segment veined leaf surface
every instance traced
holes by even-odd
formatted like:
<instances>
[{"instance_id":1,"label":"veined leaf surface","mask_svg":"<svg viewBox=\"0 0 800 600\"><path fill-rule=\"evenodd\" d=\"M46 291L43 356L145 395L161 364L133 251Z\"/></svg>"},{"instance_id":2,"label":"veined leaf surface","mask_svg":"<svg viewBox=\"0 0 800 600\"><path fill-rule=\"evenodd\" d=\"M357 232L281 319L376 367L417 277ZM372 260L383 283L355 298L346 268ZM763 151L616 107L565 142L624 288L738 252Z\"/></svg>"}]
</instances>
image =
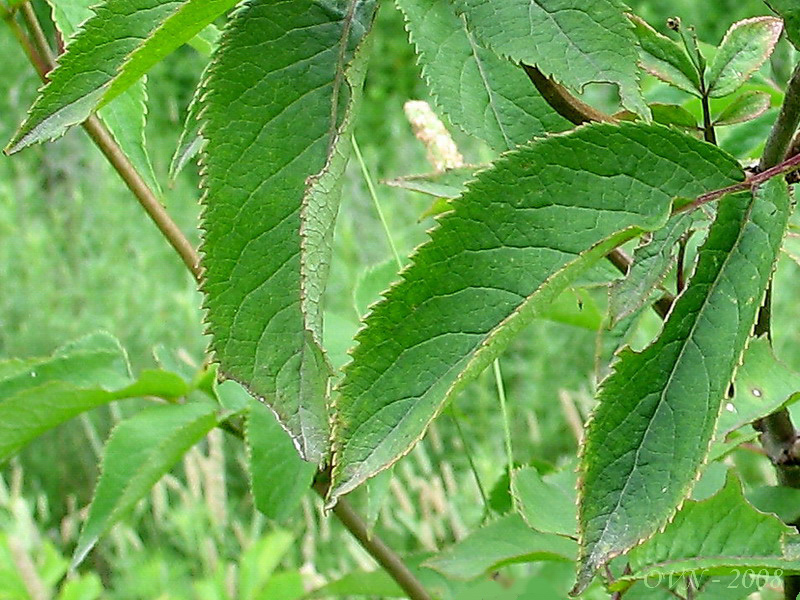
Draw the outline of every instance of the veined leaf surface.
<instances>
[{"instance_id":1,"label":"veined leaf surface","mask_svg":"<svg viewBox=\"0 0 800 600\"><path fill-rule=\"evenodd\" d=\"M536 66L547 75L572 88L580 90L589 82L614 82L619 88L623 106L643 116L649 116L649 111L639 88L638 69L638 48L632 25L624 14L629 10L620 0L593 0L589 9L585 0L505 0L501 2L489 0L454 0L457 7L465 14L469 26L479 40L500 54L518 62Z\"/></svg>"},{"instance_id":2,"label":"veined leaf surface","mask_svg":"<svg viewBox=\"0 0 800 600\"><path fill-rule=\"evenodd\" d=\"M464 18L456 14L455 8L449 1L435 0L395 0L404 16L411 40L415 44L424 76L437 104L456 126L486 142L495 150L505 151L546 132L562 131L571 127L570 123L558 115L539 94L522 69L481 46L467 28Z\"/></svg>"},{"instance_id":3,"label":"veined leaf surface","mask_svg":"<svg viewBox=\"0 0 800 600\"><path fill-rule=\"evenodd\" d=\"M634 581L652 577L677 576L699 573L705 575L736 574L747 568L762 574L781 574L800 571L800 562L792 542L794 531L775 516L759 512L745 499L740 481L729 472L725 486L711 498L699 502L691 500L677 513L674 520L664 530L630 553L631 573L621 577L621 581Z\"/></svg>"},{"instance_id":4,"label":"veined leaf surface","mask_svg":"<svg viewBox=\"0 0 800 600\"><path fill-rule=\"evenodd\" d=\"M609 311L612 325L635 312L648 301L654 291L664 280L672 266L679 240L689 229L695 220L695 215L691 213L679 213L670 218L666 226L654 233L649 241L640 245L634 252L633 262L626 277L613 283L609 289Z\"/></svg>"},{"instance_id":5,"label":"veined leaf surface","mask_svg":"<svg viewBox=\"0 0 800 600\"><path fill-rule=\"evenodd\" d=\"M135 416L120 423L113 431L105 447L101 473L89 510L89 514L80 535L73 559L73 566L79 564L95 544L100 536L129 511L136 503L180 458L190 448L204 437L219 422L214 403L193 402L186 404L152 406L139 412Z\"/></svg>"},{"instance_id":6,"label":"veined leaf surface","mask_svg":"<svg viewBox=\"0 0 800 600\"><path fill-rule=\"evenodd\" d=\"M542 533L530 528L520 515L512 514L501 518L473 532L467 537L439 555L423 564L453 579L475 579L490 570L514 563L540 561L573 561L577 547L573 540L551 533Z\"/></svg>"},{"instance_id":7,"label":"veined leaf surface","mask_svg":"<svg viewBox=\"0 0 800 600\"><path fill-rule=\"evenodd\" d=\"M686 498L707 453L719 415L721 403L755 321L788 221L790 200L786 182L776 177L756 190L726 197L720 204L717 217L701 250L691 283L676 302L659 338L640 354L627 349L621 352L611 375L600 386L598 406L589 425L582 454L579 523L582 549L576 593L586 587L595 570L614 557L654 534L673 515L678 505Z\"/></svg>"},{"instance_id":8,"label":"veined leaf surface","mask_svg":"<svg viewBox=\"0 0 800 600\"><path fill-rule=\"evenodd\" d=\"M137 81L116 98L114 102L98 111L98 115L129 159L154 192L160 194L161 190L146 148L145 133L147 110L146 80ZM59 0L48 0L52 9L53 21L65 40L67 48L72 44L74 34L79 31L82 24L94 15L91 7L96 5L95 0L71 0L66 2Z\"/></svg>"},{"instance_id":9,"label":"veined leaf surface","mask_svg":"<svg viewBox=\"0 0 800 600\"><path fill-rule=\"evenodd\" d=\"M78 29L66 52L59 59L59 65L49 76L49 82L43 87L26 120L9 145L8 152L15 152L36 142L54 139L64 133L68 127L82 122L100 106L106 104L130 87L151 67L175 49L192 38L208 24L235 4L236 0L107 0L93 8L95 14ZM79 11L61 9L55 16L74 17Z\"/></svg>"},{"instance_id":10,"label":"veined leaf surface","mask_svg":"<svg viewBox=\"0 0 800 600\"><path fill-rule=\"evenodd\" d=\"M738 22L733 24L726 34L706 74L709 96L714 97L722 97L735 91L769 58L784 26L781 20L773 17L757 17Z\"/></svg>"},{"instance_id":11,"label":"veined leaf surface","mask_svg":"<svg viewBox=\"0 0 800 600\"><path fill-rule=\"evenodd\" d=\"M6 361L0 362L0 464L38 436L84 412L116 400L149 395L175 399L188 393L188 386L179 376L163 371L143 371L137 380L131 379L126 355L116 340L107 334L100 333L88 336L64 346L50 358Z\"/></svg>"},{"instance_id":12,"label":"veined leaf surface","mask_svg":"<svg viewBox=\"0 0 800 600\"><path fill-rule=\"evenodd\" d=\"M647 22L635 15L628 15L634 25L634 30L639 42L640 52L640 63L643 69L654 76L676 87L699 97L701 87L699 73L684 50L677 43L654 30Z\"/></svg>"},{"instance_id":13,"label":"veined leaf surface","mask_svg":"<svg viewBox=\"0 0 800 600\"><path fill-rule=\"evenodd\" d=\"M327 276L333 223L338 209L341 176L349 150L350 117L363 80L362 48L375 12L376 0L282 1L251 0L240 8L224 33L207 78L203 113L205 210L202 218L205 279L203 286L212 349L224 375L237 380L273 409L307 461L319 463L329 447L327 397L330 368L322 347L322 315L319 304Z\"/></svg>"},{"instance_id":14,"label":"veined leaf surface","mask_svg":"<svg viewBox=\"0 0 800 600\"><path fill-rule=\"evenodd\" d=\"M739 164L718 149L661 125L626 124L585 126L567 134L535 141L500 158L493 168L479 173L462 198L455 199L428 242L416 252L411 266L402 272L402 281L390 290L366 320L335 404L333 480L331 502L407 453L458 386L490 363L512 336L577 277L617 245L644 231L658 228L666 222L673 197L692 197L743 178Z\"/></svg>"}]
</instances>

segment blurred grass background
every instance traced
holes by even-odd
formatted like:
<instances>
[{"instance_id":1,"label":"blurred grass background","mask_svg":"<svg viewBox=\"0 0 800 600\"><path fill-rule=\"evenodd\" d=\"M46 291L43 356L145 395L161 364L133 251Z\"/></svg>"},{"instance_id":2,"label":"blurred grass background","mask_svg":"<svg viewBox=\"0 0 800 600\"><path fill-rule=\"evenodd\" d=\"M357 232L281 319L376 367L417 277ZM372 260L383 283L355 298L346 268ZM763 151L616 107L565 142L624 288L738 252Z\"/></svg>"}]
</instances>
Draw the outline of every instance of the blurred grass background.
<instances>
[{"instance_id":1,"label":"blurred grass background","mask_svg":"<svg viewBox=\"0 0 800 600\"><path fill-rule=\"evenodd\" d=\"M108 164L79 129L54 143L35 147L11 158L0 156L0 358L45 355L69 339L103 328L120 338L135 370L155 365L154 348L196 366L202 364L205 349L200 298L189 275ZM237 564L240 552L276 529L254 512L241 466L241 447L220 437L188 456L176 473L160 483L149 500L94 551L87 568L96 571L114 598L217 598L230 591L230 565ZM575 458L577 443L568 421L572 410L585 414L591 405L595 334L590 330L539 320L521 334L502 359L515 459L518 463L563 464ZM35 546L39 568L50 559L59 573L58 555L68 556L76 539L80 510L88 504L97 472L96 446L116 420L135 407L122 405L69 424L38 440L0 473L0 532L17 532ZM435 551L481 523L483 509L454 420L444 415L421 446L399 466L378 528L395 547L408 552ZM429 171L424 149L414 137L402 111L407 99L428 99L399 13L386 1L379 13L374 51L356 135L373 178L382 179ZM195 168L187 168L171 188L166 185L167 170L193 90L206 59L190 48L182 48L154 69L149 77L148 145L168 210L193 241L197 241L198 179ZM360 170L351 163L338 225L328 303L327 335L339 358L359 324L352 294L365 272L393 257ZM347 535L321 515L319 503L309 495L297 520L283 525L296 542L282 559L284 567L303 568L306 578L327 577L374 565ZM457 399L455 409L484 486L489 491L504 473L503 426L493 374L487 371ZM769 13L761 1L641 0L632 7L661 30L668 15L695 25L702 40L716 45L732 20ZM8 141L34 97L39 82L6 27L0 25L0 139ZM430 200L412 193L380 185L377 191L394 240L404 257L423 240L432 220L419 221ZM776 344L780 358L800 371L797 264L782 259L776 284ZM482 143L453 132L468 163L479 164L492 158ZM781 46L773 62L777 80L789 73L789 51ZM762 463L750 468L753 478L770 476ZM602 88L591 97L598 102L614 102ZM0 571L0 598L26 598L4 590ZM224 468L228 480L216 481L209 473Z\"/></svg>"}]
</instances>

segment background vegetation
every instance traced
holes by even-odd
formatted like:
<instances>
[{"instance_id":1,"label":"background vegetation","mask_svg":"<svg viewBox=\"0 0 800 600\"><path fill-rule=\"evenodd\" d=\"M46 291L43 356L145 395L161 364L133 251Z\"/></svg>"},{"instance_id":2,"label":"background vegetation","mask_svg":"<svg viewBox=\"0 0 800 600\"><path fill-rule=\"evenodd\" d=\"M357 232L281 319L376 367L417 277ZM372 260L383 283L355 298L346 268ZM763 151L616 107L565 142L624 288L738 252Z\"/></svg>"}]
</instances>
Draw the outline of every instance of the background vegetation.
<instances>
[{"instance_id":1,"label":"background vegetation","mask_svg":"<svg viewBox=\"0 0 800 600\"><path fill-rule=\"evenodd\" d=\"M96 477L96 454L110 429L128 407L112 406L49 433L0 470L0 599L36 598L35 591L61 588L62 598L246 598L274 568L283 575L274 585L317 587L354 571L374 569L374 563L339 526L322 515L320 500L308 494L302 516L286 523L268 523L253 508L241 467L241 445L216 434L187 457L181 468L161 482L150 497L96 549L67 587L55 585L64 575ZM199 295L189 274L82 131L74 130L56 143L34 147L14 158L0 157L0 358L46 355L66 341L97 330L107 330L122 340L135 371L160 362L189 369L202 364L205 346ZM444 548L486 518L484 505L469 464L470 456L493 510L502 511L511 501L502 491L506 460L502 433L505 422L511 429L515 461L543 468L572 462L578 445L570 421L584 416L591 406L596 332L588 328L542 320L528 328L501 360L508 415L501 414L495 377L489 370L462 394L418 448L397 469L377 527L401 551L421 554ZM399 13L387 1L379 14L378 33L356 137L375 180L429 171L423 146L415 139L402 111L405 100L426 98ZM346 361L345 349L368 299L376 299L371 273L392 255L360 169L351 163L339 222L328 302L328 339L338 361ZM184 230L197 240L198 194L196 169L188 168L168 187L167 170L204 57L186 46L163 62L150 74L148 144L167 207ZM717 44L731 21L767 12L761 0L652 0L632 3L637 12L662 30L666 17L676 15L696 27L701 40ZM34 96L39 81L8 30L0 26L0 138L8 141ZM800 321L796 320L800 269L787 255L779 262L776 305L776 353L790 366L800 371ZM430 203L424 196L380 185L379 200L401 256L421 242L432 221L420 218ZM535 587L506 589L510 597L560 598L572 579L571 565L549 566L544 573L528 572ZM741 157L759 154L748 140L765 138L773 113L721 141ZM744 450L733 455L752 486L775 479L767 461ZM795 58L783 41L767 70L779 82L786 77ZM479 164L489 156L479 142L454 135L468 163ZM607 88L588 89L594 103L614 104ZM605 301L603 290L596 290L583 302L586 313ZM263 598L289 598L276 588L261 592ZM477 597L496 598L493 590L470 590Z\"/></svg>"}]
</instances>

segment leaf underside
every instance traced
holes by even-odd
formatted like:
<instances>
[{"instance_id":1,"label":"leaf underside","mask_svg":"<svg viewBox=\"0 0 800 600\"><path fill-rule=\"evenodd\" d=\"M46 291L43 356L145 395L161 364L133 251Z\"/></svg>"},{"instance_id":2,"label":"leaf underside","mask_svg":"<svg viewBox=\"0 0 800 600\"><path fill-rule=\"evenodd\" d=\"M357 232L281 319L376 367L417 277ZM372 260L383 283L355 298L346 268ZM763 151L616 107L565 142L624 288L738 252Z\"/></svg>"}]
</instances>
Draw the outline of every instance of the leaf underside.
<instances>
[{"instance_id":1,"label":"leaf underside","mask_svg":"<svg viewBox=\"0 0 800 600\"><path fill-rule=\"evenodd\" d=\"M624 14L629 10L620 0L594 0L588 10L586 0L507 0L503 2L488 0L454 0L456 6L466 17L470 29L481 43L514 61L536 66L543 72L567 86L580 91L588 83L607 82L616 84L619 88L623 106L647 118L649 112L639 87L638 60L638 47L631 24Z\"/></svg>"},{"instance_id":2,"label":"leaf underside","mask_svg":"<svg viewBox=\"0 0 800 600\"><path fill-rule=\"evenodd\" d=\"M556 113L541 97L522 69L481 46L466 26L464 18L456 14L454 6L449 1L435 0L395 0L404 16L411 40L415 45L424 76L438 107L448 116L451 122L469 134L485 141L496 151L505 151L546 132L561 131L570 128L570 124Z\"/></svg>"},{"instance_id":3,"label":"leaf underside","mask_svg":"<svg viewBox=\"0 0 800 600\"><path fill-rule=\"evenodd\" d=\"M226 27L205 84L202 133L207 142L203 157L204 212L202 217L205 308L212 349L224 375L238 381L272 408L306 460L319 464L327 451L329 435L326 401L330 368L321 345L322 316L319 304L327 275L333 224L338 208L341 175L347 158L350 115L361 85L364 65L359 51L373 21L375 0L317 2L310 0L275 1L253 0L242 5Z\"/></svg>"},{"instance_id":4,"label":"leaf underside","mask_svg":"<svg viewBox=\"0 0 800 600\"><path fill-rule=\"evenodd\" d=\"M506 341L579 275L613 247L644 230L658 229L666 221L672 197L694 195L740 180L743 176L736 162L717 149L663 126L594 124L566 134L538 140L502 157L493 168L480 173L462 197L452 202L453 212L443 215L429 242L418 250L401 280L373 310L356 339L357 345L336 399L332 500L393 463L413 446L446 401L466 378L479 372L499 353Z\"/></svg>"},{"instance_id":5,"label":"leaf underside","mask_svg":"<svg viewBox=\"0 0 800 600\"><path fill-rule=\"evenodd\" d=\"M690 490L710 445L722 400L750 334L787 225L790 201L785 181L776 177L752 193L748 192L727 196L721 203L689 285L676 302L659 338L640 354L627 349L621 352L611 375L602 383L598 396L599 404L589 424L582 454L579 518L582 549L576 593L585 588L597 567L649 537L671 517Z\"/></svg>"}]
</instances>

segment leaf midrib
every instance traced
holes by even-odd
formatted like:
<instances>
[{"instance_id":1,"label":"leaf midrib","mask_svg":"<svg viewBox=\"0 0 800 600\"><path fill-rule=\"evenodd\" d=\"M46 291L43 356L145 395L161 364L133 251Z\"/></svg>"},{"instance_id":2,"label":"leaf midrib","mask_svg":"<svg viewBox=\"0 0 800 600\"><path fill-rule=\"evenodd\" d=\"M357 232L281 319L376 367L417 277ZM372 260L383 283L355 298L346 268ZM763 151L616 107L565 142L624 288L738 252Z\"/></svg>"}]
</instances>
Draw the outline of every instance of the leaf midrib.
<instances>
[{"instance_id":1,"label":"leaf midrib","mask_svg":"<svg viewBox=\"0 0 800 600\"><path fill-rule=\"evenodd\" d=\"M676 365L680 363L697 327L701 317L707 309L709 300L718 287L721 277L734 252L740 244L743 234L751 220L752 211L756 201L756 194L754 189L743 221L743 225L739 230L736 241L726 256L714 279L709 291L706 295L699 310L698 310L690 331L681 344L681 349L673 364L669 377L661 393L656 407L653 414L659 409L665 400L666 393L670 389L676 370ZM625 484L619 494L617 502L614 508L609 514L616 514L620 507L627 488L631 481L632 472L636 471L642 447L640 443L636 450L634 463L626 478ZM603 530L598 538L598 544L605 539L606 534L611 523L611 519L607 519ZM650 418L646 429L641 439L646 438L655 419Z\"/></svg>"}]
</instances>

